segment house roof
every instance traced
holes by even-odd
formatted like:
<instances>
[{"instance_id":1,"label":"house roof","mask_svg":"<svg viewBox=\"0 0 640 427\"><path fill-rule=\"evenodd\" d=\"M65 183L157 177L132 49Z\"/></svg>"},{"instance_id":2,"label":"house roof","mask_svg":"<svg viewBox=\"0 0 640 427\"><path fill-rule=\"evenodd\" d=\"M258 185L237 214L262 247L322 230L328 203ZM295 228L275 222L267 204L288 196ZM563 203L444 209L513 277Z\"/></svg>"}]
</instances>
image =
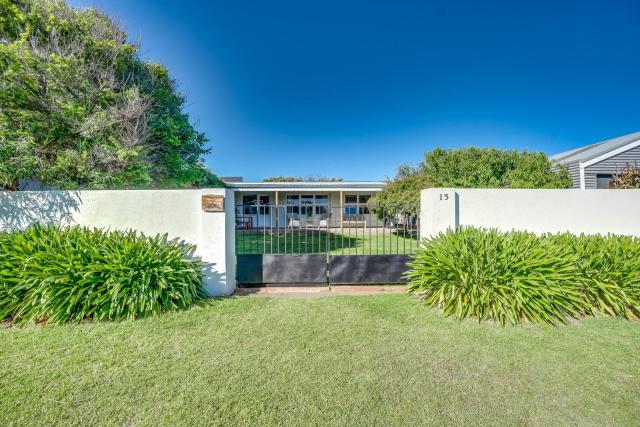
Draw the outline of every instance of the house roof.
<instances>
[{"instance_id":1,"label":"house roof","mask_svg":"<svg viewBox=\"0 0 640 427\"><path fill-rule=\"evenodd\" d=\"M551 160L564 164L577 162L582 163L599 157L607 153L618 149L632 143L640 140L640 132L636 132L630 134L607 140L601 142L567 151L550 156Z\"/></svg>"},{"instance_id":2,"label":"house roof","mask_svg":"<svg viewBox=\"0 0 640 427\"><path fill-rule=\"evenodd\" d=\"M309 182L306 181L302 182L226 182L228 188L244 191L271 191L275 190L296 191L329 191L356 190L377 191L383 188L387 184L382 181L350 181L328 182Z\"/></svg>"}]
</instances>

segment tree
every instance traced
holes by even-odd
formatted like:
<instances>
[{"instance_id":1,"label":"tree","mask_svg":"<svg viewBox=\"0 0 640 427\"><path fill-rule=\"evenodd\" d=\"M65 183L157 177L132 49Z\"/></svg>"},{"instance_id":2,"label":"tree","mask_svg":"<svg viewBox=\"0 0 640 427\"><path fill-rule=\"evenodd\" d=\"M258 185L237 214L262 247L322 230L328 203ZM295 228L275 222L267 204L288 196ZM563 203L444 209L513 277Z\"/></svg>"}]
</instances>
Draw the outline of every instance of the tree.
<instances>
[{"instance_id":1,"label":"tree","mask_svg":"<svg viewBox=\"0 0 640 427\"><path fill-rule=\"evenodd\" d=\"M218 185L222 183L203 165L202 157L210 151L205 148L206 137L196 130L183 110L184 101L164 66L143 61L139 56L137 46L128 42L126 33L111 17L94 9L74 9L61 0L0 0L0 137L0 186L15 190L20 179L35 179L50 187L71 188L177 187L187 185Z\"/></svg>"},{"instance_id":2,"label":"tree","mask_svg":"<svg viewBox=\"0 0 640 427\"><path fill-rule=\"evenodd\" d=\"M493 148L484 148L470 147L453 150L446 150L438 148L426 153L420 167L421 172L430 176L437 187L477 188L570 188L571 180L566 168L554 165L544 153L512 150L500 150Z\"/></svg>"},{"instance_id":3,"label":"tree","mask_svg":"<svg viewBox=\"0 0 640 427\"><path fill-rule=\"evenodd\" d=\"M416 167L404 164L399 167L396 178L392 181L370 201L370 206L383 206L387 212L395 208L407 213L418 213L419 207L420 189L435 187L471 188L571 188L571 180L566 168L553 164L544 153L512 150L499 150L492 148L479 148L471 147L454 150L435 149L425 154L423 162Z\"/></svg>"},{"instance_id":4,"label":"tree","mask_svg":"<svg viewBox=\"0 0 640 427\"><path fill-rule=\"evenodd\" d=\"M315 177L311 176L304 178L305 177L283 176L276 176L272 177L264 178L263 182L342 182L343 180L342 178L334 177L327 178L325 177Z\"/></svg>"},{"instance_id":5,"label":"tree","mask_svg":"<svg viewBox=\"0 0 640 427\"><path fill-rule=\"evenodd\" d=\"M633 165L627 164L620 172L614 175L611 181L610 187L616 189L640 189L640 167L636 164Z\"/></svg>"},{"instance_id":6,"label":"tree","mask_svg":"<svg viewBox=\"0 0 640 427\"><path fill-rule=\"evenodd\" d=\"M369 200L369 205L374 208L377 212L381 212L383 207L385 213L391 214L395 213L412 214L418 213L420 209L420 191L423 189L433 187L432 181L427 175L420 173L407 175L388 182L384 189L379 192Z\"/></svg>"}]
</instances>

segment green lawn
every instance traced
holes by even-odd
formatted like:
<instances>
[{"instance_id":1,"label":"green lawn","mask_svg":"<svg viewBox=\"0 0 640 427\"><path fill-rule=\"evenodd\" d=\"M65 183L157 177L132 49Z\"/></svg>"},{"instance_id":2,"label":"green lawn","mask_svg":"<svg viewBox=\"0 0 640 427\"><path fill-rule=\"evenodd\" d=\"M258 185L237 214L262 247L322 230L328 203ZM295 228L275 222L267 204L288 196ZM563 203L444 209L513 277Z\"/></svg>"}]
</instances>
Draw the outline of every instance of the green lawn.
<instances>
[{"instance_id":1,"label":"green lawn","mask_svg":"<svg viewBox=\"0 0 640 427\"><path fill-rule=\"evenodd\" d=\"M416 238L409 235L397 234L387 230L386 231L357 228L328 232L324 230L298 230L283 232L270 232L268 229L262 232L236 230L236 254L289 253L324 253L328 252L335 255L404 254L414 253L417 248L418 243Z\"/></svg>"},{"instance_id":2,"label":"green lawn","mask_svg":"<svg viewBox=\"0 0 640 427\"><path fill-rule=\"evenodd\" d=\"M589 319L566 326L546 329L536 326L507 327L443 318L437 311L420 306L415 298L400 294L364 296L288 297L239 297L214 300L185 312L131 322L0 329L0 425L74 425L101 424L124 425L238 425L322 425L459 425L637 425L640 418L640 322Z\"/></svg>"}]
</instances>

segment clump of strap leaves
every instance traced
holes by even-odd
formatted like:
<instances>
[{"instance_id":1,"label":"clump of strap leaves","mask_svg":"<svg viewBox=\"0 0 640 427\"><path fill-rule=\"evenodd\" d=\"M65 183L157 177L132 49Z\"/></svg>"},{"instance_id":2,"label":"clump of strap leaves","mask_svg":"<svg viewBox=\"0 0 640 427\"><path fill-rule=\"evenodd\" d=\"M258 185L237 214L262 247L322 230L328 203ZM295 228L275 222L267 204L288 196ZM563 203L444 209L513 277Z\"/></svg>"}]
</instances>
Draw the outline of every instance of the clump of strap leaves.
<instances>
[{"instance_id":1,"label":"clump of strap leaves","mask_svg":"<svg viewBox=\"0 0 640 427\"><path fill-rule=\"evenodd\" d=\"M503 232L493 229L462 227L454 231L448 231L425 240L410 264L411 269L408 274L410 291L421 296L423 303L442 309L445 315L496 321L503 325L530 322L555 325L586 316L611 316L637 320L640 316L640 239L632 236L551 234L539 235L520 231Z\"/></svg>"}]
</instances>

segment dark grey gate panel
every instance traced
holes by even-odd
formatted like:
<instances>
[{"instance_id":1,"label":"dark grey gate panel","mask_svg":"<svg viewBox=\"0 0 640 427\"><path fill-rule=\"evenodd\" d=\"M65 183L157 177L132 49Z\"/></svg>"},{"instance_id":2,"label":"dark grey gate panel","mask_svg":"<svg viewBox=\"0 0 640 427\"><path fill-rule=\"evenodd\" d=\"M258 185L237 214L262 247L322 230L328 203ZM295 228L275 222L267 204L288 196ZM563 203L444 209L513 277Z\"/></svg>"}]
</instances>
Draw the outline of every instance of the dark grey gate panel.
<instances>
[{"instance_id":1,"label":"dark grey gate panel","mask_svg":"<svg viewBox=\"0 0 640 427\"><path fill-rule=\"evenodd\" d=\"M237 255L237 280L239 284L327 284L327 254L253 254L251 255Z\"/></svg>"},{"instance_id":2,"label":"dark grey gate panel","mask_svg":"<svg viewBox=\"0 0 640 427\"><path fill-rule=\"evenodd\" d=\"M331 255L329 263L330 280L330 284L372 284L395 283L404 283L408 281L401 276L408 270L406 263L411 260L411 255L399 254L392 255L351 255L337 256Z\"/></svg>"}]
</instances>

